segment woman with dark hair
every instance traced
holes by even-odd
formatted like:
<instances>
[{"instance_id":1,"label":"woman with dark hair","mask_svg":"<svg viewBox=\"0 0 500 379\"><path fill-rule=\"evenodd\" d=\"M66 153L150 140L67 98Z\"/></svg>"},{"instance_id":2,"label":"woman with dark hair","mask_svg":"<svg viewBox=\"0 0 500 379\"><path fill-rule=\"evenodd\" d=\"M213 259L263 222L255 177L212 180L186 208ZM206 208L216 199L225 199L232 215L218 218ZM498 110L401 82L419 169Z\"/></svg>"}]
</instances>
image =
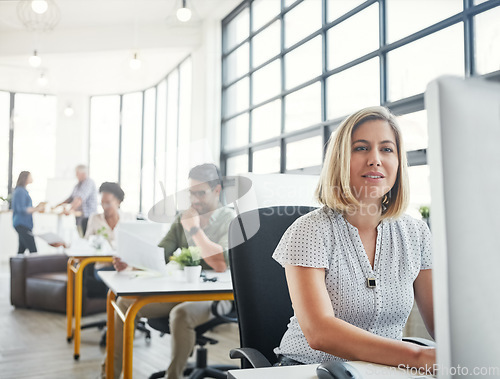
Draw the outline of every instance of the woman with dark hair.
<instances>
[{"instance_id":1,"label":"woman with dark hair","mask_svg":"<svg viewBox=\"0 0 500 379\"><path fill-rule=\"evenodd\" d=\"M19 245L18 254L24 254L25 250L29 249L30 253L35 253L37 250L32 231L33 227L33 219L32 214L35 212L43 212L45 205L44 201L33 208L32 200L26 188L27 185L33 182L32 176L29 171L22 171L19 176L13 193L11 206L13 211L13 225L17 232L19 237Z\"/></svg>"},{"instance_id":2,"label":"woman with dark hair","mask_svg":"<svg viewBox=\"0 0 500 379\"><path fill-rule=\"evenodd\" d=\"M124 220L132 220L132 216L120 211L120 206L125 196L124 192L118 183L110 182L103 182L99 189L101 196L101 205L103 209L104 213L96 213L90 216L84 238L88 239L92 236L102 236L114 249L115 241L115 231L118 223ZM97 271L106 270L114 270L113 265L108 263L97 263L88 265L83 274L85 286L90 297L100 297L105 298L108 289L97 274Z\"/></svg>"},{"instance_id":3,"label":"woman with dark hair","mask_svg":"<svg viewBox=\"0 0 500 379\"><path fill-rule=\"evenodd\" d=\"M104 212L102 213L93 214L89 219L85 236L87 239L91 236L100 234L106 237L109 243L113 246L115 239L114 231L119 221L123 221L124 218L132 219L132 217L128 217L120 211L120 206L125 196L124 192L118 183L108 182L103 182L99 189L99 193L101 193L101 205Z\"/></svg>"}]
</instances>

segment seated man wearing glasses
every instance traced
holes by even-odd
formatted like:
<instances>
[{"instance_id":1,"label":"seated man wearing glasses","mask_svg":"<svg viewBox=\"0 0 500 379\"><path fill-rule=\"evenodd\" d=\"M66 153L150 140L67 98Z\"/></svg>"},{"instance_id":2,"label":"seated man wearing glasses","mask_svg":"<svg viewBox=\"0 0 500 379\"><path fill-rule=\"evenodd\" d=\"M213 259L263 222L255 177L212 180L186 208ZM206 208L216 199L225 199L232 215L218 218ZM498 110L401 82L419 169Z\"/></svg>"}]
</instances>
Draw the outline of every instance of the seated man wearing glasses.
<instances>
[{"instance_id":1,"label":"seated man wearing glasses","mask_svg":"<svg viewBox=\"0 0 500 379\"><path fill-rule=\"evenodd\" d=\"M222 205L220 201L220 196L222 188L222 179L218 168L212 164L204 164L192 168L189 173L189 188L191 207L178 216L167 234L159 244L165 251L165 259L167 263L171 255L179 248L191 246L199 246L203 258L201 263L203 268L223 272L228 268L228 230L230 222L235 216L234 211ZM139 311L138 316L151 318L169 315L171 337L172 359L165 376L170 379L183 378L182 374L188 358L195 345L195 328L200 325L210 320L213 316L211 312L211 301L199 302L167 303L155 303L146 305ZM122 368L123 324L121 317L115 316L115 344L114 369L115 379L120 376ZM130 300L119 298L118 305L124 314L131 304ZM115 268L119 271L126 269L128 265L116 257L114 261ZM231 306L230 302L226 302L224 311L229 311Z\"/></svg>"}]
</instances>

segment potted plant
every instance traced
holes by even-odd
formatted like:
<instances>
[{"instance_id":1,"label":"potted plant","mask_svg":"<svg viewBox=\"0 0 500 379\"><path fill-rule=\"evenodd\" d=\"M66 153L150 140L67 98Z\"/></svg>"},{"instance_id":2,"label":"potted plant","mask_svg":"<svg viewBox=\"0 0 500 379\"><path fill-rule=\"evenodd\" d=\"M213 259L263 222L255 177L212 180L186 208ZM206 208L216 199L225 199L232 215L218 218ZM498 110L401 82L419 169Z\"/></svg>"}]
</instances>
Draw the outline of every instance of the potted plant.
<instances>
[{"instance_id":1,"label":"potted plant","mask_svg":"<svg viewBox=\"0 0 500 379\"><path fill-rule=\"evenodd\" d=\"M109 236L107 232L105 227L103 226L97 230L96 234L92 240L92 244L95 249L99 251L103 248L105 241L108 240Z\"/></svg>"},{"instance_id":2,"label":"potted plant","mask_svg":"<svg viewBox=\"0 0 500 379\"><path fill-rule=\"evenodd\" d=\"M0 196L0 201L2 201L2 203L0 206L0 211L8 211L10 208L10 204L12 196L12 194L10 194L6 197Z\"/></svg>"},{"instance_id":3,"label":"potted plant","mask_svg":"<svg viewBox=\"0 0 500 379\"><path fill-rule=\"evenodd\" d=\"M201 267L200 263L201 259L201 253L199 247L191 246L187 248L182 248L179 254L175 254L170 257L170 260L178 263L184 270L188 282L198 282L201 272Z\"/></svg>"},{"instance_id":4,"label":"potted plant","mask_svg":"<svg viewBox=\"0 0 500 379\"><path fill-rule=\"evenodd\" d=\"M421 213L422 218L427 224L430 228L430 207L428 206L421 206L419 209L420 215Z\"/></svg>"}]
</instances>

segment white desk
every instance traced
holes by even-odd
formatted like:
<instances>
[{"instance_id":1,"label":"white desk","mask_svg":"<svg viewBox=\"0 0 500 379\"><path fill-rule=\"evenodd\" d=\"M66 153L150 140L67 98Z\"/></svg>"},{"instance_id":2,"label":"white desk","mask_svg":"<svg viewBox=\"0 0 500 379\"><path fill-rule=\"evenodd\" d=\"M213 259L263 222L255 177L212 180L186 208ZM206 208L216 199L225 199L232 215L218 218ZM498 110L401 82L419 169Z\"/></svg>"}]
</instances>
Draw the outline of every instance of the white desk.
<instances>
[{"instance_id":1,"label":"white desk","mask_svg":"<svg viewBox=\"0 0 500 379\"><path fill-rule=\"evenodd\" d=\"M230 370L228 373L228 379L253 379L257 378L262 379L313 379L317 379L316 370L318 364L311 364L313 365L290 366L273 367L254 369Z\"/></svg>"},{"instance_id":2,"label":"white desk","mask_svg":"<svg viewBox=\"0 0 500 379\"><path fill-rule=\"evenodd\" d=\"M145 276L140 272L128 271L122 272L100 271L99 275L110 290L108 293L107 306L106 378L114 378L114 317L115 311L124 322L123 345L123 379L132 379L133 357L133 341L136 316L141 307L151 303L167 302L233 300L232 284L229 272L221 273L207 272L209 277L217 276L217 282L209 282L187 283L184 278L163 276ZM115 303L116 295L135 300L124 315Z\"/></svg>"},{"instance_id":3,"label":"white desk","mask_svg":"<svg viewBox=\"0 0 500 379\"><path fill-rule=\"evenodd\" d=\"M310 365L288 366L253 369L233 370L228 371L228 379L253 379L257 378L262 379L317 379L316 370L318 364ZM429 378L433 378L432 376L420 375L415 371L407 370L365 362L349 362L357 371L361 378L366 379L409 379L418 378L422 379Z\"/></svg>"}]
</instances>

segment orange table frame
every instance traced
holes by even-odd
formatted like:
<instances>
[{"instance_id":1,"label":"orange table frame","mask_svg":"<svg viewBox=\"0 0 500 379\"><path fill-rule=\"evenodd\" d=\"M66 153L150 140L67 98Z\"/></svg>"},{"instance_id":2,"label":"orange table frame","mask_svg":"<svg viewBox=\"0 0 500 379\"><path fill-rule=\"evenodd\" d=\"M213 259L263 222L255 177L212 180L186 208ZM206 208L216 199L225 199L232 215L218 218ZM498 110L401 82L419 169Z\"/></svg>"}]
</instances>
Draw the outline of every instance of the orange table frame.
<instances>
[{"instance_id":1,"label":"orange table frame","mask_svg":"<svg viewBox=\"0 0 500 379\"><path fill-rule=\"evenodd\" d=\"M106 378L114 378L114 333L115 329L114 316L116 312L124 323L123 344L123 379L132 379L133 367L133 345L135 326L135 319L139 310L146 305L152 303L170 302L201 301L234 300L233 292L218 292L204 293L201 291L197 293L149 295L121 296L124 298L131 299L135 299L124 315L115 302L117 296L109 289L107 299L107 330L106 353Z\"/></svg>"},{"instance_id":2,"label":"orange table frame","mask_svg":"<svg viewBox=\"0 0 500 379\"><path fill-rule=\"evenodd\" d=\"M101 262L112 262L113 256L73 256L68 259L67 266L67 302L66 306L67 326L67 341L70 342L74 337L74 359L78 361L80 354L81 330L82 304L83 280L83 271L86 266L92 263ZM74 330L73 327L73 315L75 321Z\"/></svg>"}]
</instances>

